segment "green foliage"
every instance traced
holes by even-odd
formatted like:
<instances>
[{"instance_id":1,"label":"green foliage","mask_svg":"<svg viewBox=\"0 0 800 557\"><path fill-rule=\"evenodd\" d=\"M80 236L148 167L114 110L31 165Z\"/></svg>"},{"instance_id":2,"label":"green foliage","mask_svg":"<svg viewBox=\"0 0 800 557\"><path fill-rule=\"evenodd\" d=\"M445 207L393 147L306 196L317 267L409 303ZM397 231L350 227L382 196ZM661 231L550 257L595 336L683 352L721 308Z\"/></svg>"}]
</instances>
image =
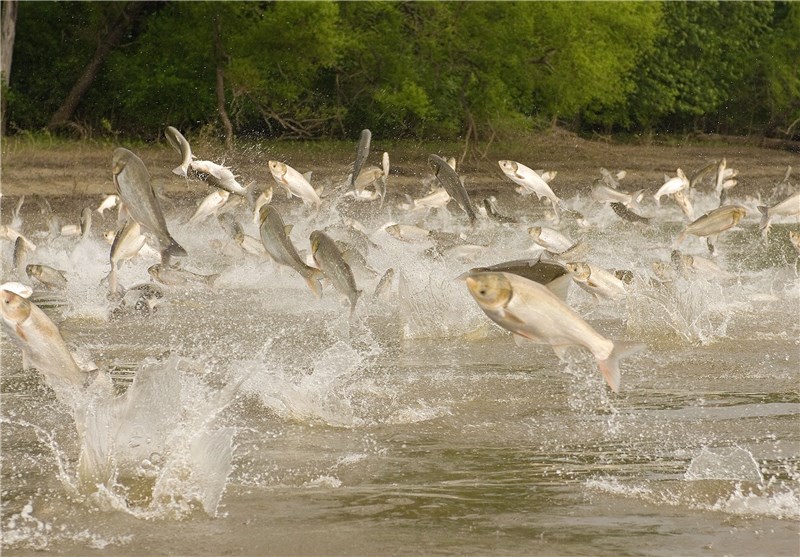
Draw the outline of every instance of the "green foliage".
<instances>
[{"instance_id":1,"label":"green foliage","mask_svg":"<svg viewBox=\"0 0 800 557\"><path fill-rule=\"evenodd\" d=\"M800 115L800 4L777 2L170 2L148 3L143 14L113 51L73 117L82 124L109 135L123 133L144 138L161 137L166 124L188 129L214 127L219 118L215 86L218 67L224 75L226 109L238 134L301 138L334 137L353 139L366 126L378 137L488 140L496 131L529 129L535 123L559 121L575 130L694 130L741 132L787 129ZM43 129L89 60L107 28L121 13L124 2L22 2L20 6L8 104L9 129ZM223 55L214 48L217 24Z\"/></svg>"}]
</instances>

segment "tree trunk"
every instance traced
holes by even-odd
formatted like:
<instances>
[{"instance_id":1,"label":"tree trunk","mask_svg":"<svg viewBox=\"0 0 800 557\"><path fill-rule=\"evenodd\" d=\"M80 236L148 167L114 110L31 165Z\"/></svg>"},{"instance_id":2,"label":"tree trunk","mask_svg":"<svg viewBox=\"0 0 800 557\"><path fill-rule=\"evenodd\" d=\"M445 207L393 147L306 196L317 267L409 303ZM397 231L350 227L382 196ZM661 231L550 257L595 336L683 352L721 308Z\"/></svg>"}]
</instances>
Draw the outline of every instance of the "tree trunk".
<instances>
[{"instance_id":1,"label":"tree trunk","mask_svg":"<svg viewBox=\"0 0 800 557\"><path fill-rule=\"evenodd\" d=\"M225 137L224 137L226 149L230 152L233 148L233 127L226 109L224 79L224 71L225 55L224 48L222 43L219 19L218 13L214 18L214 42L216 66L216 88L217 106L218 112L224 128Z\"/></svg>"},{"instance_id":2,"label":"tree trunk","mask_svg":"<svg viewBox=\"0 0 800 557\"><path fill-rule=\"evenodd\" d=\"M2 2L2 8L0 36L0 81L2 89L0 93L0 135L5 135L6 129L6 111L7 101L6 97L9 84L15 34L15 28L18 4L17 0L6 0Z\"/></svg>"},{"instance_id":3,"label":"tree trunk","mask_svg":"<svg viewBox=\"0 0 800 557\"><path fill-rule=\"evenodd\" d=\"M124 7L122 12L105 34L99 41L97 48L80 76L61 105L53 115L48 125L48 129L54 129L67 124L72 117L82 97L89 88L97 76L111 50L119 43L124 33L140 14L146 2L130 2Z\"/></svg>"}]
</instances>

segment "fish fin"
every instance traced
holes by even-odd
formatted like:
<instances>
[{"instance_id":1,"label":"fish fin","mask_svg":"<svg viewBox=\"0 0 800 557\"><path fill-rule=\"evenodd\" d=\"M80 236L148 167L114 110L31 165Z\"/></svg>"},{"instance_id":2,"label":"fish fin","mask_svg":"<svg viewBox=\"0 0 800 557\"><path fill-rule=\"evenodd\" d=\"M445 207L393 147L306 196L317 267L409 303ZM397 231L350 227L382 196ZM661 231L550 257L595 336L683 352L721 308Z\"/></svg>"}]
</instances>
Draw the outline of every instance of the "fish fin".
<instances>
[{"instance_id":1,"label":"fish fin","mask_svg":"<svg viewBox=\"0 0 800 557\"><path fill-rule=\"evenodd\" d=\"M571 345L550 345L556 355L560 360L565 361L567 351Z\"/></svg>"},{"instance_id":2,"label":"fish fin","mask_svg":"<svg viewBox=\"0 0 800 557\"><path fill-rule=\"evenodd\" d=\"M313 171L309 171L305 173L304 172L303 177L307 180L310 184L311 180Z\"/></svg>"},{"instance_id":3,"label":"fish fin","mask_svg":"<svg viewBox=\"0 0 800 557\"><path fill-rule=\"evenodd\" d=\"M524 347L531 343L540 344L544 344L544 342L533 335L529 334L523 335L515 332L512 336L516 346L520 347Z\"/></svg>"},{"instance_id":4,"label":"fish fin","mask_svg":"<svg viewBox=\"0 0 800 557\"><path fill-rule=\"evenodd\" d=\"M521 325L525 322L512 313L504 309L501 313L502 317L508 320ZM520 334L522 333L518 333L516 334Z\"/></svg>"},{"instance_id":5,"label":"fish fin","mask_svg":"<svg viewBox=\"0 0 800 557\"><path fill-rule=\"evenodd\" d=\"M762 216L759 225L759 227L762 231L769 228L770 223L771 219L769 216L769 208L765 206L758 206L757 208Z\"/></svg>"},{"instance_id":6,"label":"fish fin","mask_svg":"<svg viewBox=\"0 0 800 557\"><path fill-rule=\"evenodd\" d=\"M572 282L570 274L567 273L553 280L546 285L551 291L563 301L566 301L568 293L569 284Z\"/></svg>"},{"instance_id":7,"label":"fish fin","mask_svg":"<svg viewBox=\"0 0 800 557\"><path fill-rule=\"evenodd\" d=\"M618 341L614 341L612 351L608 358L604 360L598 360L598 366L606 382L614 393L619 393L620 378L619 361L623 358L641 351L647 348L645 344L636 342Z\"/></svg>"},{"instance_id":8,"label":"fish fin","mask_svg":"<svg viewBox=\"0 0 800 557\"><path fill-rule=\"evenodd\" d=\"M320 299L322 298L322 285L321 281L323 277L322 273L319 269L314 269L312 273L306 278L306 282L309 287L317 298Z\"/></svg>"},{"instance_id":9,"label":"fish fin","mask_svg":"<svg viewBox=\"0 0 800 557\"><path fill-rule=\"evenodd\" d=\"M188 255L185 249L177 243L174 239L170 238L170 244L161 251L161 258L163 264L168 265L171 257L184 257Z\"/></svg>"},{"instance_id":10,"label":"fish fin","mask_svg":"<svg viewBox=\"0 0 800 557\"><path fill-rule=\"evenodd\" d=\"M290 224L284 226L284 231L287 236L291 233L291 229L292 230L294 225Z\"/></svg>"},{"instance_id":11,"label":"fish fin","mask_svg":"<svg viewBox=\"0 0 800 557\"><path fill-rule=\"evenodd\" d=\"M19 324L18 323L15 327L15 332L18 337L22 340L26 342L28 341L23 329L21 328ZM23 351L23 361L25 355ZM23 366L27 369L27 367Z\"/></svg>"},{"instance_id":12,"label":"fish fin","mask_svg":"<svg viewBox=\"0 0 800 557\"><path fill-rule=\"evenodd\" d=\"M173 174L175 174L182 177L187 177L187 170L182 166L180 165L172 170Z\"/></svg>"},{"instance_id":13,"label":"fish fin","mask_svg":"<svg viewBox=\"0 0 800 557\"><path fill-rule=\"evenodd\" d=\"M640 203L644 197L645 193L645 189L641 189L631 194L631 200L628 208L633 211L638 213L641 209Z\"/></svg>"}]
</instances>

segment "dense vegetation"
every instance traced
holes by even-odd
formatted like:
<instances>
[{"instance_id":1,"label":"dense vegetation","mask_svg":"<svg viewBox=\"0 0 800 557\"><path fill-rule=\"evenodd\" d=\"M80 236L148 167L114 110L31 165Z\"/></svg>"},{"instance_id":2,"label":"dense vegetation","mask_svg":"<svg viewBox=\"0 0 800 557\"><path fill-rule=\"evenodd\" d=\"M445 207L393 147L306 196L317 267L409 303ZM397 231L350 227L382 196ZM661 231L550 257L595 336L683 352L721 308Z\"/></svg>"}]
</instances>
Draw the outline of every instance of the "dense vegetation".
<instances>
[{"instance_id":1,"label":"dense vegetation","mask_svg":"<svg viewBox=\"0 0 800 557\"><path fill-rule=\"evenodd\" d=\"M556 123L577 132L680 133L696 131L798 138L800 123L800 3L780 2L162 2L20 2L10 82L5 92L7 133L47 128L84 134L123 134L147 139L161 136L166 125L214 135L314 138L329 137L355 138L364 126L383 137L432 138L480 141ZM87 88L78 92L72 109L63 107L102 46L110 47ZM121 36L113 38L111 30L122 28Z\"/></svg>"}]
</instances>

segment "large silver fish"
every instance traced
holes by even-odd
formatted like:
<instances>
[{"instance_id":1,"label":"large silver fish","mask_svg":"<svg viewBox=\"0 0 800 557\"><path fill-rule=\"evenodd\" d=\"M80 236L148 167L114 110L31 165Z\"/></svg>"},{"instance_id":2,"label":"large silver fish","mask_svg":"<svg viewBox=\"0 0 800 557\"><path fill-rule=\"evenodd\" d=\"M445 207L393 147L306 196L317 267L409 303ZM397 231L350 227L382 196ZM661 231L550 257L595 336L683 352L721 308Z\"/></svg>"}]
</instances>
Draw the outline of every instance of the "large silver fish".
<instances>
[{"instance_id":1,"label":"large silver fish","mask_svg":"<svg viewBox=\"0 0 800 557\"><path fill-rule=\"evenodd\" d=\"M776 216L800 216L800 191L779 202L771 207L763 206L757 206L762 216L759 225L765 238L770 228L772 219Z\"/></svg>"},{"instance_id":2,"label":"large silver fish","mask_svg":"<svg viewBox=\"0 0 800 557\"><path fill-rule=\"evenodd\" d=\"M65 393L65 389L83 387L87 381L88 374L82 371L75 362L66 345L57 327L47 315L35 304L16 293L6 289L0 289L0 312L5 330L12 341L21 349L23 356L23 365L26 369L32 367L40 371L59 397Z\"/></svg>"},{"instance_id":3,"label":"large silver fish","mask_svg":"<svg viewBox=\"0 0 800 557\"><path fill-rule=\"evenodd\" d=\"M299 273L305 280L311 290L318 298L322 296L322 286L320 282L323 275L320 270L309 266L302 260L288 235L292 226L286 226L276 209L270 205L263 205L261 209L261 216L259 229L262 242L267 252L276 263L290 267Z\"/></svg>"},{"instance_id":4,"label":"large silver fish","mask_svg":"<svg viewBox=\"0 0 800 557\"><path fill-rule=\"evenodd\" d=\"M363 129L361 133L358 145L357 146L356 156L350 181L350 186L351 190L358 191L357 180L361 173L363 167L369 155L371 139L371 131L368 129Z\"/></svg>"},{"instance_id":5,"label":"large silver fish","mask_svg":"<svg viewBox=\"0 0 800 557\"><path fill-rule=\"evenodd\" d=\"M116 232L110 251L110 255L111 271L109 275L109 287L111 296L115 296L119 293L119 289L117 279L117 273L123 262L132 258L137 255L144 245L146 241L145 236L141 234L141 229L139 224L133 220L129 220Z\"/></svg>"},{"instance_id":6,"label":"large silver fish","mask_svg":"<svg viewBox=\"0 0 800 557\"><path fill-rule=\"evenodd\" d=\"M620 381L619 360L625 356L643 349L644 345L637 343L628 343L610 340L600 334L546 287L540 284L510 273L494 272L470 274L466 279L467 288L480 307L491 320L519 337L541 344L549 344L560 358L569 346L583 346L592 353L606 382L614 392L618 392Z\"/></svg>"},{"instance_id":7,"label":"large silver fish","mask_svg":"<svg viewBox=\"0 0 800 557\"><path fill-rule=\"evenodd\" d=\"M324 276L330 281L334 288L346 297L350 303L350 315L354 312L357 301L361 293L357 288L353 273L333 239L320 231L313 231L310 236L311 249L314 260Z\"/></svg>"},{"instance_id":8,"label":"large silver fish","mask_svg":"<svg viewBox=\"0 0 800 557\"><path fill-rule=\"evenodd\" d=\"M433 167L437 179L440 184L445 190L467 214L472 224L476 219L476 214L465 188L460 178L456 172L442 157L433 154L428 157L429 164Z\"/></svg>"},{"instance_id":9,"label":"large silver fish","mask_svg":"<svg viewBox=\"0 0 800 557\"><path fill-rule=\"evenodd\" d=\"M623 281L618 278L612 273L600 267L595 266L585 262L572 262L565 265L575 283L580 287L594 296L596 300L605 299L617 300L625 297L627 293Z\"/></svg>"},{"instance_id":10,"label":"large silver fish","mask_svg":"<svg viewBox=\"0 0 800 557\"><path fill-rule=\"evenodd\" d=\"M746 208L738 205L726 205L708 212L691 223L681 232L676 240L674 247L677 248L684 240L687 235L692 235L700 237L709 237L709 248L713 253L713 248L711 243L718 234L736 225L746 214Z\"/></svg>"},{"instance_id":11,"label":"large silver fish","mask_svg":"<svg viewBox=\"0 0 800 557\"><path fill-rule=\"evenodd\" d=\"M197 274L183 269L171 268L161 264L155 264L148 268L148 272L154 280L163 284L170 286L187 286L200 285L209 288L213 287L215 281L219 278L220 274L203 275Z\"/></svg>"},{"instance_id":12,"label":"large silver fish","mask_svg":"<svg viewBox=\"0 0 800 557\"><path fill-rule=\"evenodd\" d=\"M545 179L532 169L518 162L509 160L501 160L497 162L504 174L515 183L521 186L525 192L536 194L538 199L545 197L550 200L553 207L556 222L560 222L560 200L554 193Z\"/></svg>"},{"instance_id":13,"label":"large silver fish","mask_svg":"<svg viewBox=\"0 0 800 557\"><path fill-rule=\"evenodd\" d=\"M508 261L485 267L473 268L459 278L465 278L470 274L485 272L504 272L514 274L546 286L561 299L566 301L569 285L571 281L570 276L565 266L555 261L543 261L539 258Z\"/></svg>"},{"instance_id":14,"label":"large silver fish","mask_svg":"<svg viewBox=\"0 0 800 557\"><path fill-rule=\"evenodd\" d=\"M41 265L31 264L26 266L26 272L28 276L34 278L49 288L58 289L65 289L67 286L67 281L63 271L58 270L46 265Z\"/></svg>"},{"instance_id":15,"label":"large silver fish","mask_svg":"<svg viewBox=\"0 0 800 557\"><path fill-rule=\"evenodd\" d=\"M175 174L186 178L188 169L193 158L190 145L184 136L175 128L171 126L168 126L165 131L165 135L170 145L177 150L181 157L181 164L171 171Z\"/></svg>"},{"instance_id":16,"label":"large silver fish","mask_svg":"<svg viewBox=\"0 0 800 557\"><path fill-rule=\"evenodd\" d=\"M160 205L155 195L150 179L150 176L142 160L129 150L123 148L119 148L114 151L112 162L112 169L115 185L120 198L131 218L140 224L144 230L154 235L157 239L163 260L168 261L170 257L187 256L186 251L171 237Z\"/></svg>"}]
</instances>

